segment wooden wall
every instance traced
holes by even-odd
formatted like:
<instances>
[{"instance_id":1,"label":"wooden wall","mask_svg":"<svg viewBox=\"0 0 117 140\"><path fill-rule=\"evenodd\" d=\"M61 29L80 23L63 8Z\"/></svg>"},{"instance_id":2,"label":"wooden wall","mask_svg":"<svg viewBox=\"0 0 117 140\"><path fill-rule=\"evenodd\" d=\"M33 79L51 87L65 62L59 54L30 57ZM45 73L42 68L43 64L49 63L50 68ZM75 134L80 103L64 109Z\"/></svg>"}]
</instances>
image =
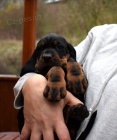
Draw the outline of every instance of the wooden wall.
<instances>
[{"instance_id":1,"label":"wooden wall","mask_svg":"<svg viewBox=\"0 0 117 140\"><path fill-rule=\"evenodd\" d=\"M13 88L18 79L18 77L8 77L0 76L0 132L11 131L18 131L17 122L17 114L18 110L14 109L13 103L14 99Z\"/></svg>"}]
</instances>

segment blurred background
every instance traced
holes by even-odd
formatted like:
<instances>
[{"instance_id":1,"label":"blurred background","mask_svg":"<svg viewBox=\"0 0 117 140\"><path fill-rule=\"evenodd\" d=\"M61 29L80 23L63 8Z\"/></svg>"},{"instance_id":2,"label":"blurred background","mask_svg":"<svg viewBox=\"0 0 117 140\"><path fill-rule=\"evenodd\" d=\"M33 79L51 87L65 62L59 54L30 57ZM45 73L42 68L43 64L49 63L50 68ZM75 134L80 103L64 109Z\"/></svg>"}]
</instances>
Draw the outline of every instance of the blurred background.
<instances>
[{"instance_id":1,"label":"blurred background","mask_svg":"<svg viewBox=\"0 0 117 140\"><path fill-rule=\"evenodd\" d=\"M37 22L37 30L36 39L37 41L43 36L49 33L53 32L59 34L60 34L66 38L68 42L69 42L74 46L75 46L83 40L86 36L89 30L93 27L98 25L105 24L117 23L117 0L38 0L38 4L37 17L36 15L35 19ZM26 22L30 22L30 18L25 19L23 18L24 8L24 1L22 0L0 0L0 74L8 74L19 75L22 65L22 49L23 27L23 23Z\"/></svg>"}]
</instances>

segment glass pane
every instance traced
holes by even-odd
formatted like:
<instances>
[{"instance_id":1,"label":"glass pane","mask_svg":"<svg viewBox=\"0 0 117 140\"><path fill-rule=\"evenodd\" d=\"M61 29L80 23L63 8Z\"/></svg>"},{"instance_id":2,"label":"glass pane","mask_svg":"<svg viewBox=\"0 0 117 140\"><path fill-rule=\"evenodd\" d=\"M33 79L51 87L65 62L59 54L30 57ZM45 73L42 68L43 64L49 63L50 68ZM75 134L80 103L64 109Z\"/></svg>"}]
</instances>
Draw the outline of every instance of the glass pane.
<instances>
[{"instance_id":1,"label":"glass pane","mask_svg":"<svg viewBox=\"0 0 117 140\"><path fill-rule=\"evenodd\" d=\"M103 24L106 24L117 23L117 7L116 0L62 0L58 2L55 1L57 0L38 0L38 5L37 24L37 39L47 34L52 32L57 33L62 35L71 43L75 46L85 38L89 30L95 26Z\"/></svg>"},{"instance_id":2,"label":"glass pane","mask_svg":"<svg viewBox=\"0 0 117 140\"><path fill-rule=\"evenodd\" d=\"M0 74L8 74L19 75L21 67L22 51L22 39L23 21L23 4L24 4L22 0L0 0Z\"/></svg>"},{"instance_id":3,"label":"glass pane","mask_svg":"<svg viewBox=\"0 0 117 140\"><path fill-rule=\"evenodd\" d=\"M89 30L93 27L102 24L106 24L117 23L117 7L116 0L97 0L99 1L93 0L42 0L38 0L38 7L36 19L37 21L37 41L43 36L49 33L53 32L59 34L63 36L74 46L81 42L86 36ZM23 21L23 17L24 1L22 0L0 0L0 74L10 74L19 75L21 67L22 51L22 43Z\"/></svg>"}]
</instances>

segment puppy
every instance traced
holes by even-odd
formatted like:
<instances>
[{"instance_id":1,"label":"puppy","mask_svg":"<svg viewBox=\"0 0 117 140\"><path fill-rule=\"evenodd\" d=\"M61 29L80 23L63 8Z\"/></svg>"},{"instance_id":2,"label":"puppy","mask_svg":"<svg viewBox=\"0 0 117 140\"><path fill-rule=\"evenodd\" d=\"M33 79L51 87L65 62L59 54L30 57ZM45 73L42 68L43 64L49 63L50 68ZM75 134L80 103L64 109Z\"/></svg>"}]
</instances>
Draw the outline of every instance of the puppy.
<instances>
[{"instance_id":1,"label":"puppy","mask_svg":"<svg viewBox=\"0 0 117 140\"><path fill-rule=\"evenodd\" d=\"M71 92L74 96L84 102L84 94L86 90L87 86L87 81L85 76L83 72L82 66L77 62L76 61L76 54L75 50L72 45L67 42L64 38L59 35L51 33L45 36L39 41L35 50L32 56L25 65L22 69L20 76L24 75L26 73L31 72L35 72L41 74L47 78L47 84L44 90L43 95L46 99L52 102L57 102L65 98L66 94L67 94L67 90ZM67 126L72 140L74 140L76 136L76 134L81 122L87 117L88 117L89 113L85 105L81 104L78 104L71 107L67 106L65 106L64 110L64 114L65 122ZM19 116L19 121L21 121L21 112ZM58 140L57 136L55 136L55 139ZM20 131L22 127L23 126L20 126Z\"/></svg>"}]
</instances>

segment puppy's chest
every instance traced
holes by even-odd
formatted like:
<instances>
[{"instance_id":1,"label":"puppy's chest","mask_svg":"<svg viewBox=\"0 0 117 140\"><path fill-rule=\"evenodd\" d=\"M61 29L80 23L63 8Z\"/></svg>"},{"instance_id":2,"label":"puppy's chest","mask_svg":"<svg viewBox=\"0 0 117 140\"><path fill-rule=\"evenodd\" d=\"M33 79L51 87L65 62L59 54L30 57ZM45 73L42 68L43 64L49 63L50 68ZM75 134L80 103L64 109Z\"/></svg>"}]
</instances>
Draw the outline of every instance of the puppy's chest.
<instances>
[{"instance_id":1,"label":"puppy's chest","mask_svg":"<svg viewBox=\"0 0 117 140\"><path fill-rule=\"evenodd\" d=\"M40 74L44 76L46 76L48 72L52 67L53 66L48 66L44 67L44 68L40 70L36 70L36 73Z\"/></svg>"}]
</instances>

